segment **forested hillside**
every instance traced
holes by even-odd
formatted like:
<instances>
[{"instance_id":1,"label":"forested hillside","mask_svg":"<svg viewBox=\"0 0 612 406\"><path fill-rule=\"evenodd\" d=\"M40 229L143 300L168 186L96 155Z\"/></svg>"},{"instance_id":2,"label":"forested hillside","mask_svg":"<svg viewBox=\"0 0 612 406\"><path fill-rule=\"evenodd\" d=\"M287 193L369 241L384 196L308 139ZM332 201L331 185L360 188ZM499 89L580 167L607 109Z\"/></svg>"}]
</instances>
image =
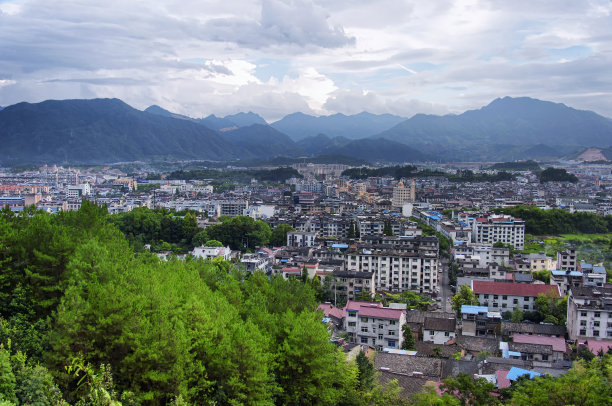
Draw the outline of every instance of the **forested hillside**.
<instances>
[{"instance_id":1,"label":"forested hillside","mask_svg":"<svg viewBox=\"0 0 612 406\"><path fill-rule=\"evenodd\" d=\"M401 398L396 380L383 387L378 384L372 362L362 355L348 363L344 353L329 341L330 336L316 309L317 301L312 284L298 279L269 278L261 273L246 276L227 261L178 260L162 261L150 253L137 253L103 208L84 201L81 210L53 215L28 208L18 216L7 209L0 210L0 405L225 405L430 405L456 405L460 402L451 395L438 396L432 389L411 399ZM609 354L586 365L580 364L563 377L522 382L502 396L504 403L529 404L529 399L544 399L549 393L557 393L559 402L569 398L573 404L605 404L611 397ZM150 212L113 220L123 228L133 242L163 238L186 241L196 235L189 214L182 217L163 212ZM461 377L445 380L450 393L466 398L478 397L490 405L500 401L491 394L490 384ZM176 236L164 235L168 230L156 226L158 220L176 228ZM225 221L217 231L224 232ZM179 234L178 224L185 226Z\"/></svg>"},{"instance_id":2,"label":"forested hillside","mask_svg":"<svg viewBox=\"0 0 612 406\"><path fill-rule=\"evenodd\" d=\"M0 213L0 344L0 404L60 404L64 401L81 404L110 405L110 398L128 405L192 404L382 404L383 388L358 383L358 369L355 363L346 363L342 352L329 342L329 335L317 312L313 288L297 279L288 281L259 274L246 277L227 262L193 260L164 262L149 254L136 254L121 232L107 220L105 210L85 202L80 211L52 215L31 210L18 216L5 209ZM398 400L394 391L384 391L386 398Z\"/></svg>"}]
</instances>

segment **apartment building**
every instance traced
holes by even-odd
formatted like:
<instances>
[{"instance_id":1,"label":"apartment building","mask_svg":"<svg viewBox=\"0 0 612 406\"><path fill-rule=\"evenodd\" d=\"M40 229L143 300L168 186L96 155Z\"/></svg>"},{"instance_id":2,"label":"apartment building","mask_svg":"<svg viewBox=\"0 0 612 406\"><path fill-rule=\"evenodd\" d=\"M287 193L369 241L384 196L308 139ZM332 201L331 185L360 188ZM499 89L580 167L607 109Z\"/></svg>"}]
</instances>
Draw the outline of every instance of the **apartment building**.
<instances>
[{"instance_id":1,"label":"apartment building","mask_svg":"<svg viewBox=\"0 0 612 406\"><path fill-rule=\"evenodd\" d=\"M487 307L490 312L500 312L513 311L516 307L523 311L534 311L535 299L541 294L551 295L554 297L560 297L559 287L552 285L500 282L472 281L472 289L478 299L480 306Z\"/></svg>"},{"instance_id":2,"label":"apartment building","mask_svg":"<svg viewBox=\"0 0 612 406\"><path fill-rule=\"evenodd\" d=\"M375 288L374 274L367 272L357 272L334 270L331 275L331 283L330 290L335 294L335 299L342 302L350 300L354 300L362 294L366 294L373 298L375 293L374 286Z\"/></svg>"},{"instance_id":3,"label":"apartment building","mask_svg":"<svg viewBox=\"0 0 612 406\"><path fill-rule=\"evenodd\" d=\"M344 309L346 316L344 320L344 328L347 332L349 337L349 341L360 344L368 345L379 350L386 348L401 348L403 341L402 328L406 321L405 314L405 310L388 308L383 307L380 303L349 301Z\"/></svg>"},{"instance_id":4,"label":"apartment building","mask_svg":"<svg viewBox=\"0 0 612 406\"><path fill-rule=\"evenodd\" d=\"M599 340L604 339L612 340L612 288L607 287L603 287L583 286L585 287L576 287L571 289L568 301L568 306L567 327L568 335L571 340L582 339L595 339Z\"/></svg>"},{"instance_id":5,"label":"apartment building","mask_svg":"<svg viewBox=\"0 0 612 406\"><path fill-rule=\"evenodd\" d=\"M287 243L286 241L287 246L296 247L311 247L315 245L316 233L312 232L305 232L296 231L292 232L288 232L287 235Z\"/></svg>"},{"instance_id":6,"label":"apartment building","mask_svg":"<svg viewBox=\"0 0 612 406\"><path fill-rule=\"evenodd\" d=\"M511 244L515 249L520 250L524 249L525 229L525 222L521 219L506 215L495 215L491 214L476 218L473 224L472 241L478 243L487 243L492 244L499 242L506 244Z\"/></svg>"},{"instance_id":7,"label":"apartment building","mask_svg":"<svg viewBox=\"0 0 612 406\"><path fill-rule=\"evenodd\" d=\"M577 270L578 265L577 258L577 254L575 248L568 248L567 250L561 251L557 253L557 269L567 271Z\"/></svg>"},{"instance_id":8,"label":"apartment building","mask_svg":"<svg viewBox=\"0 0 612 406\"><path fill-rule=\"evenodd\" d=\"M394 292L399 292L410 290L421 293L435 293L438 286L438 278L439 260L437 255L423 254L416 252L400 252L393 250L380 250L360 249L362 250L347 251L347 270L375 273L375 289Z\"/></svg>"}]
</instances>

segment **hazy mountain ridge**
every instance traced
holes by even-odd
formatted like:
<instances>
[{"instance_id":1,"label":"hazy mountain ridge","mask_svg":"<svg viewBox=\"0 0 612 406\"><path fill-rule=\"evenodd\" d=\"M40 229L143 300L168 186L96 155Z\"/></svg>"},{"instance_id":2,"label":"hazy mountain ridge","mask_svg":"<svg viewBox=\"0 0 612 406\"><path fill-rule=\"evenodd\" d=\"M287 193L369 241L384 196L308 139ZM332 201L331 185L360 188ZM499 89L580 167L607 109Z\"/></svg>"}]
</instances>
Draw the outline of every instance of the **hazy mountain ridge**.
<instances>
[{"instance_id":1,"label":"hazy mountain ridge","mask_svg":"<svg viewBox=\"0 0 612 406\"><path fill-rule=\"evenodd\" d=\"M606 147L612 145L612 120L590 111L577 110L562 104L527 98L515 98L505 97L495 100L481 109L467 111L463 114L439 116L418 114L388 130L380 133L375 137L383 137L414 146L418 148L428 144L436 144L448 147L466 147L486 145L505 144L523 146L533 146L539 144L573 146L581 145Z\"/></svg>"},{"instance_id":2,"label":"hazy mountain ridge","mask_svg":"<svg viewBox=\"0 0 612 406\"><path fill-rule=\"evenodd\" d=\"M364 112L354 115L345 115L340 113L328 116L313 116L302 113L296 113L290 114L270 125L280 131L285 133L295 140L300 140L307 137L315 136L319 134L325 134L331 137L339 136L351 139L358 139L367 137L388 129L405 120L405 118L388 114L378 115L366 112Z\"/></svg>"},{"instance_id":3,"label":"hazy mountain ridge","mask_svg":"<svg viewBox=\"0 0 612 406\"><path fill-rule=\"evenodd\" d=\"M50 100L35 104L21 103L7 107L0 112L0 141L3 146L0 161L7 163L14 162L80 162L85 163L158 158L183 159L233 159L241 154L214 131L192 121L143 112L135 109L117 99L94 99L90 100Z\"/></svg>"}]
</instances>

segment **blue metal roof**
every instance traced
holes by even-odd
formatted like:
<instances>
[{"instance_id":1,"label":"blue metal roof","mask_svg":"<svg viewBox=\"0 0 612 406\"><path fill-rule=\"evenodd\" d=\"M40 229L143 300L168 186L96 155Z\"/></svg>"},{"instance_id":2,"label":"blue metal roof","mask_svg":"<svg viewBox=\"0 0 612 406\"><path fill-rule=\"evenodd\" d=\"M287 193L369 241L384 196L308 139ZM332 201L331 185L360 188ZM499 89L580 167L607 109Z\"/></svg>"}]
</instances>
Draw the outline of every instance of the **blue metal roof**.
<instances>
[{"instance_id":1,"label":"blue metal roof","mask_svg":"<svg viewBox=\"0 0 612 406\"><path fill-rule=\"evenodd\" d=\"M523 369L522 368L512 367L508 373L506 377L508 380L512 380L513 381L524 375L528 375L530 379L531 379L537 376L541 376L542 374L537 372Z\"/></svg>"},{"instance_id":2,"label":"blue metal roof","mask_svg":"<svg viewBox=\"0 0 612 406\"><path fill-rule=\"evenodd\" d=\"M461 313L473 314L484 313L488 313L488 307L484 306L465 305L461 305Z\"/></svg>"},{"instance_id":3,"label":"blue metal roof","mask_svg":"<svg viewBox=\"0 0 612 406\"><path fill-rule=\"evenodd\" d=\"M601 266L593 266L593 273L606 274L606 270L605 267Z\"/></svg>"},{"instance_id":4,"label":"blue metal roof","mask_svg":"<svg viewBox=\"0 0 612 406\"><path fill-rule=\"evenodd\" d=\"M348 244L332 244L332 248L348 248Z\"/></svg>"},{"instance_id":5,"label":"blue metal roof","mask_svg":"<svg viewBox=\"0 0 612 406\"><path fill-rule=\"evenodd\" d=\"M583 275L581 272L577 271L569 271L569 274L567 271L559 270L552 270L551 273L552 275L559 276L568 275L578 277L584 276Z\"/></svg>"}]
</instances>

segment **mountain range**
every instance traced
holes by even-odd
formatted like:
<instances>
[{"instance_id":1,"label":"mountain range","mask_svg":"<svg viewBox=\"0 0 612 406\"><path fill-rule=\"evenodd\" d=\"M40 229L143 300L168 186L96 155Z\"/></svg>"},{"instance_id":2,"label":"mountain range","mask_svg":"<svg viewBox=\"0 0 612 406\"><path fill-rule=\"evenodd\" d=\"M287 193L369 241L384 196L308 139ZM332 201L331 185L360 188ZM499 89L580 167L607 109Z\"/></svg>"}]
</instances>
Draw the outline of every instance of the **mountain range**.
<instances>
[{"instance_id":1,"label":"mountain range","mask_svg":"<svg viewBox=\"0 0 612 406\"><path fill-rule=\"evenodd\" d=\"M386 114L377 115L366 112L350 116L339 114L317 117L295 112L271 124L253 112L241 113L223 117L194 118L170 112L158 106L151 106L144 111L137 110L117 99L69 100L50 100L39 103L20 103L0 109L0 163L7 165L27 163L102 163L151 159L177 160L192 159L218 161L328 155L337 155L365 159L369 161L410 162L437 160L476 161L480 160L503 161L518 159L546 159L568 156L587 147L609 148L612 144L612 121L593 112L577 110L564 105L527 98L499 98L480 109L467 111L463 114L439 116L418 114L409 119Z\"/></svg>"}]
</instances>

